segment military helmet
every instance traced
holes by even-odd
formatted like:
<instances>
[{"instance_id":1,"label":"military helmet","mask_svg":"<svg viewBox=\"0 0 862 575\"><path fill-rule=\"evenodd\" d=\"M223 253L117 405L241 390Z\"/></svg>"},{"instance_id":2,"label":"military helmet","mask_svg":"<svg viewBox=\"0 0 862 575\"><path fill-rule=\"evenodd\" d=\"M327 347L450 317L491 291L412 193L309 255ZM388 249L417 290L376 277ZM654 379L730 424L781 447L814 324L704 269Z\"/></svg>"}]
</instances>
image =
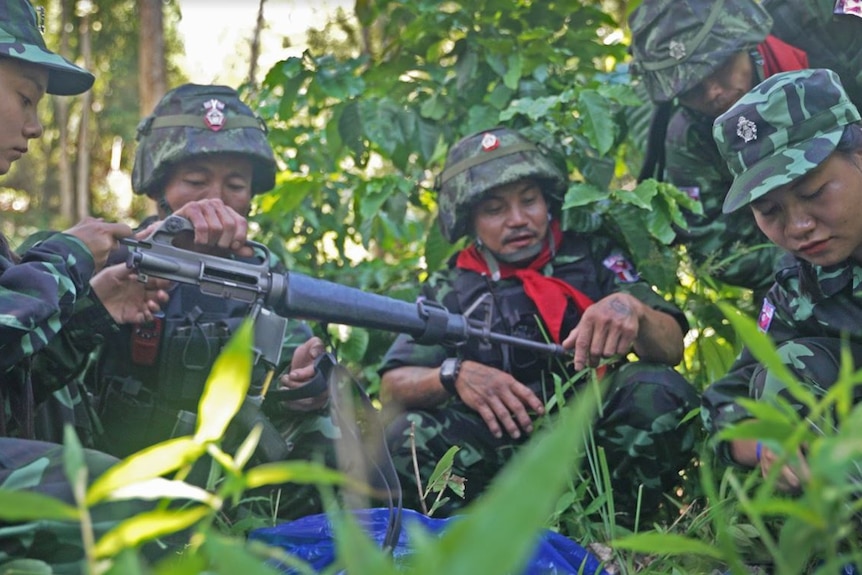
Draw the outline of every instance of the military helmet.
<instances>
[{"instance_id":1,"label":"military helmet","mask_svg":"<svg viewBox=\"0 0 862 575\"><path fill-rule=\"evenodd\" d=\"M449 151L443 171L438 180L438 220L442 233L451 242L455 242L470 231L472 208L489 190L525 178L533 178L539 182L552 210L561 204L567 181L566 174L553 160L545 150L516 131L505 127L496 127L466 137L455 144Z\"/></svg>"},{"instance_id":2,"label":"military helmet","mask_svg":"<svg viewBox=\"0 0 862 575\"><path fill-rule=\"evenodd\" d=\"M48 70L48 81L46 93L58 95L72 95L84 92L92 86L95 78L91 73L77 66L61 56L47 49L40 31L42 18L38 18L35 10L28 0L5 0L0 3L0 57L7 57L43 66Z\"/></svg>"},{"instance_id":3,"label":"military helmet","mask_svg":"<svg viewBox=\"0 0 862 575\"><path fill-rule=\"evenodd\" d=\"M741 51L753 49L766 38L772 26L772 19L760 2L753 0L645 0L630 16L629 23L632 33L633 73L641 77L651 99L657 103L669 101L694 87L715 71L733 55Z\"/></svg>"},{"instance_id":4,"label":"military helmet","mask_svg":"<svg viewBox=\"0 0 862 575\"><path fill-rule=\"evenodd\" d=\"M140 122L137 129L138 146L132 172L132 185L134 192L156 197L163 192L164 180L173 165L193 157L218 153L237 153L249 157L253 162L252 194L270 190L274 186L276 167L274 155L266 136L266 125L240 98L235 90L227 86L186 84L168 92L157 105L152 114Z\"/></svg>"},{"instance_id":5,"label":"military helmet","mask_svg":"<svg viewBox=\"0 0 862 575\"><path fill-rule=\"evenodd\" d=\"M718 149L735 178L723 205L723 212L729 213L804 175L818 166L835 150L847 125L860 121L860 113L850 101L836 72L824 69L808 69L776 74L759 84L714 121L713 133Z\"/></svg>"}]
</instances>

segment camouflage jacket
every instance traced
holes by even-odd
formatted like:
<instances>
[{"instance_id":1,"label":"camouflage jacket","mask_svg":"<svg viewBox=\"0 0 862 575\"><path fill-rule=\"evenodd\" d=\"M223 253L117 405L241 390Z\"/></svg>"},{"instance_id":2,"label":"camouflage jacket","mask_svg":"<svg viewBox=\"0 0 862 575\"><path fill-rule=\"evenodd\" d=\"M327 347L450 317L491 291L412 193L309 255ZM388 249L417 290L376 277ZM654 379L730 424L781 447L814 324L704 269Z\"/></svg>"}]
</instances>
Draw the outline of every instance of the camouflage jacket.
<instances>
[{"instance_id":1,"label":"camouflage jacket","mask_svg":"<svg viewBox=\"0 0 862 575\"><path fill-rule=\"evenodd\" d=\"M777 280L765 298L758 323L776 344L800 338L813 337L839 338L844 334L853 342L862 343L862 266L849 261L841 265L824 268L787 255L782 261L783 266L777 275ZM749 416L745 409L736 403L737 398L753 398L752 377L759 364L747 349L743 349L726 376L710 385L704 392L702 415L706 428L712 433Z\"/></svg>"},{"instance_id":2,"label":"camouflage jacket","mask_svg":"<svg viewBox=\"0 0 862 575\"><path fill-rule=\"evenodd\" d=\"M90 293L89 280L94 270L94 262L88 249L77 239L65 234L54 234L27 250L19 263L13 263L12 254L7 251L0 256L0 391L5 399L7 413L18 419L31 417L21 411L33 407L30 397L38 404L65 383L71 372L66 369L75 365L79 369L94 346L99 342L101 334L117 328L100 302ZM8 428L7 434L22 432Z\"/></svg>"},{"instance_id":3,"label":"camouflage jacket","mask_svg":"<svg viewBox=\"0 0 862 575\"><path fill-rule=\"evenodd\" d=\"M682 312L653 291L650 285L640 279L633 267L619 274L610 269L621 253L612 243L598 236L588 236L567 231L557 254L547 265L543 273L566 281L595 301L618 291L628 292L652 307L670 314L680 323L684 333L689 328ZM439 302L452 312L461 313L483 293L491 292L494 296L496 313L491 330L545 342L541 329L523 330L524 325L513 326L503 318L507 313L507 300L516 302L514 307L522 307L517 316L531 318L539 316L535 306L526 296L519 280L512 278L496 281L475 272L454 268L454 256L447 269L434 273L422 287L422 294L428 299ZM538 357L532 352L511 349L508 353L512 367L508 369L498 359L506 355L500 352L499 345L492 346L496 353L483 354L477 342L471 342L459 349L437 345L419 345L410 336L400 335L385 355L379 373L403 366L437 367L448 357L459 354L466 359L473 359L508 371L528 386L536 383L537 372L548 371L561 372L561 363ZM575 326L579 317L571 302L563 326L564 335ZM469 294L459 294L457 286L469 286ZM494 362L484 360L488 357L495 358Z\"/></svg>"},{"instance_id":4,"label":"camouflage jacket","mask_svg":"<svg viewBox=\"0 0 862 575\"><path fill-rule=\"evenodd\" d=\"M686 244L694 261L700 264L708 258L720 261L739 252L739 247L761 246L757 250L734 259L716 275L725 282L755 289L765 289L772 283L775 264L781 258L781 251L776 246L763 246L767 241L756 226L748 209L729 215L721 215L722 202L733 180L712 139L712 119L680 108L670 120L666 141L666 180L676 185L701 202L704 216L688 215L689 231L680 235L680 240ZM834 16L832 12L836 0L768 0L763 3L774 20L771 34L807 53L810 66L829 68L838 72L851 100L858 106L862 105L862 18L849 15ZM758 64L756 72L759 79L764 79L763 66Z\"/></svg>"}]
</instances>

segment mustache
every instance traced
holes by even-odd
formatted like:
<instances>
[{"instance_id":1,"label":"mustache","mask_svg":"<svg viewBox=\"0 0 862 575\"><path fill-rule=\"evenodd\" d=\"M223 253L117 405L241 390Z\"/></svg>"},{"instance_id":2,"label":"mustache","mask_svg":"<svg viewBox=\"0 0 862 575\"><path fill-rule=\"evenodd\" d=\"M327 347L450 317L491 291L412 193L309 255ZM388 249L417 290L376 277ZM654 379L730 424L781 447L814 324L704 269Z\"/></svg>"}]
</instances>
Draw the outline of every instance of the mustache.
<instances>
[{"instance_id":1,"label":"mustache","mask_svg":"<svg viewBox=\"0 0 862 575\"><path fill-rule=\"evenodd\" d=\"M525 230L520 230L506 234L502 239L502 243L508 243L514 241L522 240L526 238L537 238L538 234L535 230L523 229Z\"/></svg>"}]
</instances>

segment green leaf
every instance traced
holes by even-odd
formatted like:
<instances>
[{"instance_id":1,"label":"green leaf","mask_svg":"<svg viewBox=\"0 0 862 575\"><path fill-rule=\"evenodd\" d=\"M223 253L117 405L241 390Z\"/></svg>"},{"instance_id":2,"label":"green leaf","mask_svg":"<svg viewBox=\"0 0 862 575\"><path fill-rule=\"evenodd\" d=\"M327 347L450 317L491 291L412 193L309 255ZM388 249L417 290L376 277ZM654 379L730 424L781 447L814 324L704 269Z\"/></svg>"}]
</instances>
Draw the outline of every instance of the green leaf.
<instances>
[{"instance_id":1,"label":"green leaf","mask_svg":"<svg viewBox=\"0 0 862 575\"><path fill-rule=\"evenodd\" d=\"M165 441L143 450L119 462L105 472L92 483L87 492L86 502L90 506L100 502L109 497L117 489L172 472L189 463L193 462L204 453L206 447L194 441L191 437L181 437Z\"/></svg>"},{"instance_id":2,"label":"green leaf","mask_svg":"<svg viewBox=\"0 0 862 575\"><path fill-rule=\"evenodd\" d=\"M713 545L706 542L675 534L665 533L647 532L615 540L611 544L614 548L655 555L699 555L719 559L723 557L721 551Z\"/></svg>"},{"instance_id":3,"label":"green leaf","mask_svg":"<svg viewBox=\"0 0 862 575\"><path fill-rule=\"evenodd\" d=\"M282 462L266 463L246 471L245 481L248 488L252 489L266 485L275 485L289 482L293 483L327 485L341 485L349 482L349 478L344 475L325 466L311 461L292 461Z\"/></svg>"},{"instance_id":4,"label":"green leaf","mask_svg":"<svg viewBox=\"0 0 862 575\"><path fill-rule=\"evenodd\" d=\"M252 349L253 327L251 320L246 319L228 342L216 360L204 388L199 404L197 426L194 440L201 443L221 440L228 425L247 395L252 369Z\"/></svg>"},{"instance_id":5,"label":"green leaf","mask_svg":"<svg viewBox=\"0 0 862 575\"><path fill-rule=\"evenodd\" d=\"M96 543L94 551L97 558L104 558L114 556L124 549L135 547L147 541L185 529L198 522L211 513L210 509L206 507L194 507L194 508L176 511L152 511L139 514L120 523L102 536Z\"/></svg>"},{"instance_id":6,"label":"green leaf","mask_svg":"<svg viewBox=\"0 0 862 575\"><path fill-rule=\"evenodd\" d=\"M518 572L528 560L537 536L584 453L583 439L591 428L597 407L598 393L585 393L561 410L556 421L538 432L515 455L480 499L476 501L458 521L451 524L435 545L418 548L412 564L416 575L447 573L503 573ZM530 505L513 505L522 499L525 493L530 493ZM493 554L488 554L487 549L495 549Z\"/></svg>"},{"instance_id":7,"label":"green leaf","mask_svg":"<svg viewBox=\"0 0 862 575\"><path fill-rule=\"evenodd\" d=\"M78 521L79 513L76 508L65 503L58 499L37 493L28 491L0 489L0 519L10 523L44 519L69 520Z\"/></svg>"},{"instance_id":8,"label":"green leaf","mask_svg":"<svg viewBox=\"0 0 862 575\"><path fill-rule=\"evenodd\" d=\"M71 425L66 424L64 427L64 442L63 455L64 471L75 495L76 500L80 500L81 495L85 492L88 472L85 462L83 448L75 430Z\"/></svg>"},{"instance_id":9,"label":"green leaf","mask_svg":"<svg viewBox=\"0 0 862 575\"><path fill-rule=\"evenodd\" d=\"M587 205L597 201L608 199L608 192L598 188L589 184L576 183L569 186L565 195L563 209L567 209Z\"/></svg>"},{"instance_id":10,"label":"green leaf","mask_svg":"<svg viewBox=\"0 0 862 575\"><path fill-rule=\"evenodd\" d=\"M584 133L592 146L597 150L600 155L605 155L611 148L614 142L617 129L610 110L607 104L607 100L594 90L583 90L579 95L578 100L580 115L584 125Z\"/></svg>"},{"instance_id":11,"label":"green leaf","mask_svg":"<svg viewBox=\"0 0 862 575\"><path fill-rule=\"evenodd\" d=\"M203 551L209 556L211 568L207 572L228 575L242 574L247 575L278 575L281 571L269 566L261 560L261 558L249 552L242 541L210 534L203 542Z\"/></svg>"},{"instance_id":12,"label":"green leaf","mask_svg":"<svg viewBox=\"0 0 862 575\"><path fill-rule=\"evenodd\" d=\"M517 89L522 73L522 59L519 53L510 53L508 59L508 68L503 78L505 86L514 91Z\"/></svg>"},{"instance_id":13,"label":"green leaf","mask_svg":"<svg viewBox=\"0 0 862 575\"><path fill-rule=\"evenodd\" d=\"M452 446L447 451L440 459L437 463L428 481L428 489L435 491L440 491L446 487L445 484L437 486L442 476L450 471L453 465L454 457L461 448L457 446Z\"/></svg>"}]
</instances>

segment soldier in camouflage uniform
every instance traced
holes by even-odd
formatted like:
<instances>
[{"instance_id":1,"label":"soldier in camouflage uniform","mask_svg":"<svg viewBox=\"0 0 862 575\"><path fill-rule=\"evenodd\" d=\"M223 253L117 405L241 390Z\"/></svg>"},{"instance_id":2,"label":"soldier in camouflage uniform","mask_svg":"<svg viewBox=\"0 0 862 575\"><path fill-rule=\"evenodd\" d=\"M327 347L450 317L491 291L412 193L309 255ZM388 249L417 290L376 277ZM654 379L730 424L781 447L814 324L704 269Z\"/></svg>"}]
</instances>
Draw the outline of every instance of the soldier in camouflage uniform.
<instances>
[{"instance_id":1,"label":"soldier in camouflage uniform","mask_svg":"<svg viewBox=\"0 0 862 575\"><path fill-rule=\"evenodd\" d=\"M438 189L439 221L444 235L451 243L468 234L474 241L450 260L448 268L432 275L422 289L423 296L461 314L487 293L493 302L492 331L544 342L543 332L574 353L574 364L505 345L485 345L473 341L458 347L420 345L408 336L399 336L382 362L381 396L387 406L405 409L388 427L390 445L403 485L406 504L418 508L419 504L411 453L410 426L414 423L420 476L426 481L438 460L453 444L461 447L454 460L454 473L467 479L465 501L475 500L533 430L533 418L545 415L545 404L555 392L555 378L570 381L575 372L609 357L634 351L643 361L617 364L608 374L611 384L595 429L596 443L606 451L617 510L634 515L637 487L643 485L643 512L653 512L691 456L693 429L680 421L699 402L695 390L671 367L681 359L687 322L679 310L652 291L620 251L604 238L560 231L559 219L562 197L567 185L566 175L544 151L513 130L500 127L464 138L450 149ZM452 513L464 503L453 498L442 513ZM572 391L584 389L585 379L575 383Z\"/></svg>"},{"instance_id":2,"label":"soldier in camouflage uniform","mask_svg":"<svg viewBox=\"0 0 862 575\"><path fill-rule=\"evenodd\" d=\"M109 334L119 322L150 320L165 296L159 285L146 286L136 281L122 265L103 269L110 250L116 246L118 238L130 236L133 230L122 224L111 224L90 218L62 233L54 234L18 256L0 234L0 437L0 484L0 488L38 491L74 503L70 486L63 471L62 446L28 439L34 437L33 409L55 389L69 373L52 371L51 357L63 353L63 336L69 331ZM94 80L91 74L48 50L38 29L35 10L26 0L2 0L0 8L0 174L7 173L12 163L26 153L28 139L40 137L42 128L35 111L44 94L73 95L88 90ZM80 526L45 521L12 525L0 523L0 565L13 558L36 558L51 562L56 572L81 572ZM85 456L90 479L97 476L117 460L107 455L87 450ZM102 507L94 509L98 532L103 532L115 519L129 514ZM82 348L97 341L92 337L83 337L73 342Z\"/></svg>"},{"instance_id":3,"label":"soldier in camouflage uniform","mask_svg":"<svg viewBox=\"0 0 862 575\"><path fill-rule=\"evenodd\" d=\"M774 340L785 364L814 394L823 395L837 378L842 338L847 339L856 366L862 365L862 302L859 285L862 274L862 127L859 114L834 72L823 68L776 74L754 88L715 121L714 134L718 148L735 178L723 206L725 213L743 208L751 210L760 229L776 244L788 251L772 288L764 300L758 326ZM711 385L703 395L703 417L707 428L712 433L750 416L735 400L741 397L772 401L779 395L795 404L782 383L745 349L725 377ZM769 448L745 439L718 445L719 453L728 460L767 472L777 457ZM789 467L782 469L779 486L792 491L800 486L800 477Z\"/></svg>"},{"instance_id":4,"label":"soldier in camouflage uniform","mask_svg":"<svg viewBox=\"0 0 862 575\"><path fill-rule=\"evenodd\" d=\"M276 164L263 121L239 98L237 91L226 86L186 84L169 91L138 127L138 144L132 174L133 191L147 195L157 203L160 219L173 213L189 218L195 227L209 225L207 243L194 248L257 262L265 254L235 252L241 244L230 243L244 237L252 196L270 190L275 184ZM179 283L170 289L171 300L153 323L127 327L101 349L98 364L91 374L103 431L96 446L121 457L171 437L180 412L195 412L206 378L220 350L251 309L249 304L200 293L199 287ZM326 448L339 433L325 410L326 396L291 402L273 416L292 459L315 459L333 453ZM299 386L313 375L312 360L324 351L323 344L302 321L290 320L283 340L281 364L273 368L278 386L291 387ZM259 362L252 376L252 388L259 392L267 376L267 368ZM286 493L281 500L292 515L303 513ZM287 271L273 257L269 263L275 273ZM125 261L125 250L111 256ZM240 441L249 430L236 430ZM146 219L142 228L157 218Z\"/></svg>"},{"instance_id":5,"label":"soldier in camouflage uniform","mask_svg":"<svg viewBox=\"0 0 862 575\"><path fill-rule=\"evenodd\" d=\"M837 13L836 0L771 0L760 3L753 0L645 0L631 15L633 67L655 107L647 145L645 165L639 178L657 177L673 183L701 202L704 215L687 214L689 230L678 235L695 263L735 258L716 273L718 280L764 292L774 280L774 267L782 253L775 245L741 254L739 249L764 245L764 239L747 211L721 214L721 205L732 178L716 150L711 133L713 119L756 84L774 73L813 67L832 68L840 73L853 102L862 102L862 19L851 14Z\"/></svg>"}]
</instances>

